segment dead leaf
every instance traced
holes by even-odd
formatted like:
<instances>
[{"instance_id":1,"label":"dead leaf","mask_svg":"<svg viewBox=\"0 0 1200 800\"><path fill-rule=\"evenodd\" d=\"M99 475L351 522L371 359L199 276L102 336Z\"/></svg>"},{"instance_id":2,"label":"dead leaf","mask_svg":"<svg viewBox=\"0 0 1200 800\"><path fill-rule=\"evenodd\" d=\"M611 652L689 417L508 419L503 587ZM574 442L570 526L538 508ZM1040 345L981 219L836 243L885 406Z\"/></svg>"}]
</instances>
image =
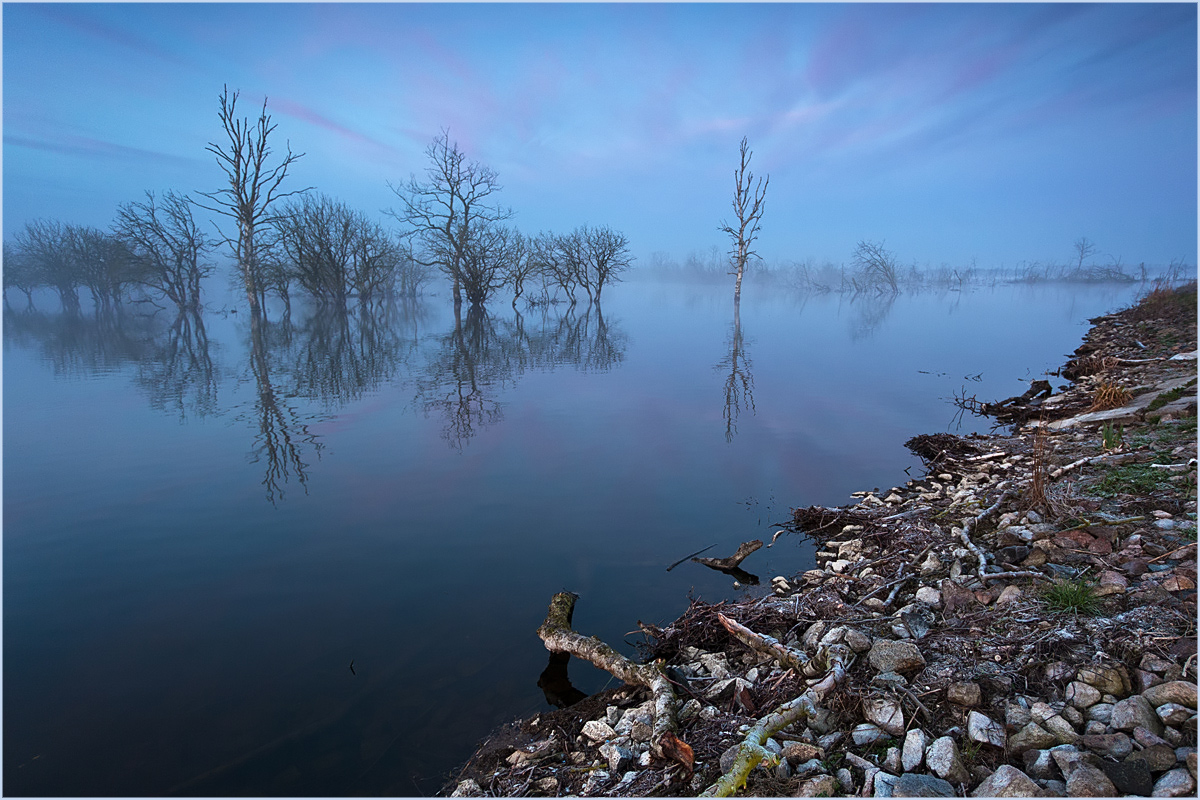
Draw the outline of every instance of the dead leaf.
<instances>
[{"instance_id":1,"label":"dead leaf","mask_svg":"<svg viewBox=\"0 0 1200 800\"><path fill-rule=\"evenodd\" d=\"M694 753L690 746L671 732L667 732L661 738L659 743L663 755L680 764L689 775L693 772L694 764Z\"/></svg>"}]
</instances>

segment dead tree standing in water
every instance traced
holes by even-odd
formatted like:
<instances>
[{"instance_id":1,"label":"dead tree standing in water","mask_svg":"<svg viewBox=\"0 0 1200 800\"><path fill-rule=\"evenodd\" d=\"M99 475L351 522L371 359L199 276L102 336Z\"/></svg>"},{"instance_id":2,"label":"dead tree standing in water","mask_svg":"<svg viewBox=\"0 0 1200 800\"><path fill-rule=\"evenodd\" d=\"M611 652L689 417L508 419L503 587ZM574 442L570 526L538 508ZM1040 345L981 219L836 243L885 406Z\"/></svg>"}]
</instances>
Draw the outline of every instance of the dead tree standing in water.
<instances>
[{"instance_id":1,"label":"dead tree standing in water","mask_svg":"<svg viewBox=\"0 0 1200 800\"><path fill-rule=\"evenodd\" d=\"M269 211L274 201L308 190L278 191L291 165L304 154L293 154L288 143L282 160L272 167L269 162L272 152L268 140L276 127L266 109L266 98L257 121L252 124L248 117L236 118L236 108L239 92L230 93L226 85L221 96L219 117L227 137L225 144L211 143L205 149L215 156L218 164L226 174L228 186L212 193L198 193L212 202L212 206L196 203L201 207L232 218L237 226L236 237L223 237L234 249L236 262L241 269L251 313L257 316L260 312L260 300L265 290L260 272L261 243L256 239L257 229L274 221L276 217Z\"/></svg>"},{"instance_id":2,"label":"dead tree standing in water","mask_svg":"<svg viewBox=\"0 0 1200 800\"><path fill-rule=\"evenodd\" d=\"M760 221L763 213L766 189L769 184L769 176L754 183L754 175L748 169L752 154L748 147L748 141L744 136L740 144L740 163L735 173L735 194L733 206L737 220L736 227L724 221L720 230L730 236L734 243L730 253L736 277L735 288L735 303L739 303L741 288L745 267L750 258L758 254L751 247L760 229Z\"/></svg>"}]
</instances>

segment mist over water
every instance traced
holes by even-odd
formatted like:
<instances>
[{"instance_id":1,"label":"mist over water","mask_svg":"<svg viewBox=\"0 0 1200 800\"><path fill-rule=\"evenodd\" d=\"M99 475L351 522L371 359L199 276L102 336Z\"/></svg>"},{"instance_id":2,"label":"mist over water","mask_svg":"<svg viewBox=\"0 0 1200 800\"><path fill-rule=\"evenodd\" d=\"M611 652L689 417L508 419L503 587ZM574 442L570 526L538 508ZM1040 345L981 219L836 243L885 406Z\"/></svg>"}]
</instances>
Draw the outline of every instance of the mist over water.
<instances>
[{"instance_id":1,"label":"mist over water","mask_svg":"<svg viewBox=\"0 0 1200 800\"><path fill-rule=\"evenodd\" d=\"M726 576L687 562L666 573L665 566L705 546L727 556L744 540L768 539L793 506L844 504L855 490L897 486L921 468L902 442L921 432L988 430L990 420L956 419L955 392L994 400L1018 394L1078 346L1088 319L1132 302L1137 285L1017 285L870 296L804 295L747 284L736 318L730 288L641 279L606 291L603 307L493 308L456 317L445 294L340 313L302 305L258 324L218 299L199 314L65 316L52 309L4 313L4 789L7 794L343 795L432 793L495 725L551 707L536 684L548 656L534 633L554 592L578 592L575 626L631 652L637 621L666 623L686 608L689 593L714 601L741 594ZM742 564L765 581L812 567L810 545L790 535ZM572 661L571 681L585 693L601 689L609 676Z\"/></svg>"}]
</instances>

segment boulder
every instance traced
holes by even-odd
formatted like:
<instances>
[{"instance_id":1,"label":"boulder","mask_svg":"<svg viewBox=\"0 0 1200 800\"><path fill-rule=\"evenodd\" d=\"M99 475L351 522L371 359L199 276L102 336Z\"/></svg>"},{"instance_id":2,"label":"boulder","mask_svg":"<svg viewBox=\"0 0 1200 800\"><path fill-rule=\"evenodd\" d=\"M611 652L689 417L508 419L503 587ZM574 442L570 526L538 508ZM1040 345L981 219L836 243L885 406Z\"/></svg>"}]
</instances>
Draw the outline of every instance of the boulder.
<instances>
[{"instance_id":1,"label":"boulder","mask_svg":"<svg viewBox=\"0 0 1200 800\"><path fill-rule=\"evenodd\" d=\"M1173 748L1166 744L1159 744L1147 747L1129 757L1130 761L1135 759L1144 760L1152 773L1164 772L1175 767L1178 761Z\"/></svg>"},{"instance_id":2,"label":"boulder","mask_svg":"<svg viewBox=\"0 0 1200 800\"><path fill-rule=\"evenodd\" d=\"M1162 775L1155 783L1151 793L1151 797L1170 797L1195 796L1196 782L1188 770L1184 768L1178 768L1169 771Z\"/></svg>"},{"instance_id":3,"label":"boulder","mask_svg":"<svg viewBox=\"0 0 1200 800\"><path fill-rule=\"evenodd\" d=\"M901 752L901 763L905 772L913 772L920 766L924 758L924 752L927 744L925 732L919 728L913 728L906 733Z\"/></svg>"},{"instance_id":4,"label":"boulder","mask_svg":"<svg viewBox=\"0 0 1200 800\"><path fill-rule=\"evenodd\" d=\"M905 732L905 719L900 703L889 698L872 698L865 701L863 705L864 716L867 720L893 736L902 736Z\"/></svg>"},{"instance_id":5,"label":"boulder","mask_svg":"<svg viewBox=\"0 0 1200 800\"><path fill-rule=\"evenodd\" d=\"M1170 702L1185 706L1194 710L1197 706L1197 684L1186 681L1171 681L1148 688L1141 696L1148 701L1150 705L1156 707Z\"/></svg>"},{"instance_id":6,"label":"boulder","mask_svg":"<svg viewBox=\"0 0 1200 800\"><path fill-rule=\"evenodd\" d=\"M1028 776L1023 772L1015 767L1006 764L1001 766L990 776L979 784L970 795L974 797L1037 797L1041 795L1040 787Z\"/></svg>"},{"instance_id":7,"label":"boulder","mask_svg":"<svg viewBox=\"0 0 1200 800\"><path fill-rule=\"evenodd\" d=\"M1156 714L1164 724L1174 726L1180 725L1192 716L1194 712L1186 707L1176 703L1170 702L1158 706L1155 710Z\"/></svg>"},{"instance_id":8,"label":"boulder","mask_svg":"<svg viewBox=\"0 0 1200 800\"><path fill-rule=\"evenodd\" d=\"M1004 749L1006 742L1006 736L1003 726L985 715L975 711L971 711L968 716L967 725L968 736L971 740Z\"/></svg>"},{"instance_id":9,"label":"boulder","mask_svg":"<svg viewBox=\"0 0 1200 800\"><path fill-rule=\"evenodd\" d=\"M1031 749L1047 749L1060 743L1057 737L1036 723L1030 721L1016 733L1008 738L1007 747L1008 753L1019 754Z\"/></svg>"},{"instance_id":10,"label":"boulder","mask_svg":"<svg viewBox=\"0 0 1200 800\"><path fill-rule=\"evenodd\" d=\"M947 700L955 704L968 707L980 706L982 699L982 691L978 683L972 682L958 682L950 684L947 688Z\"/></svg>"},{"instance_id":11,"label":"boulder","mask_svg":"<svg viewBox=\"0 0 1200 800\"><path fill-rule=\"evenodd\" d=\"M1129 756L1133 750L1133 742L1127 734L1119 732L1110 734L1094 735L1085 735L1080 737L1076 744L1105 757L1121 760Z\"/></svg>"},{"instance_id":12,"label":"boulder","mask_svg":"<svg viewBox=\"0 0 1200 800\"><path fill-rule=\"evenodd\" d=\"M1137 727L1143 727L1160 736L1163 729L1162 721L1157 716L1151 703L1142 695L1133 695L1115 704L1109 724L1114 730L1123 731L1132 731Z\"/></svg>"},{"instance_id":13,"label":"boulder","mask_svg":"<svg viewBox=\"0 0 1200 800\"><path fill-rule=\"evenodd\" d=\"M1117 791L1114 785L1100 768L1084 763L1078 766L1068 777L1066 783L1068 797L1112 797L1117 796Z\"/></svg>"},{"instance_id":14,"label":"boulder","mask_svg":"<svg viewBox=\"0 0 1200 800\"><path fill-rule=\"evenodd\" d=\"M598 747L599 754L608 762L610 771L614 773L623 772L634 762L634 754L628 749L611 742Z\"/></svg>"},{"instance_id":15,"label":"boulder","mask_svg":"<svg viewBox=\"0 0 1200 800\"><path fill-rule=\"evenodd\" d=\"M883 639L878 639L873 644L868 655L868 661L877 672L884 672L891 671L899 673L910 672L924 667L926 663L917 645L912 642Z\"/></svg>"},{"instance_id":16,"label":"boulder","mask_svg":"<svg viewBox=\"0 0 1200 800\"><path fill-rule=\"evenodd\" d=\"M879 794L879 788L882 783L889 786L891 794L885 796L898 797L953 797L957 796L953 786L949 782L933 776L913 774L904 774L897 777L881 773L876 776L876 796L884 796Z\"/></svg>"},{"instance_id":17,"label":"boulder","mask_svg":"<svg viewBox=\"0 0 1200 800\"><path fill-rule=\"evenodd\" d=\"M1061 778L1061 773L1049 750L1028 750L1023 753L1022 758L1025 766L1024 773L1035 780L1056 779Z\"/></svg>"},{"instance_id":18,"label":"boulder","mask_svg":"<svg viewBox=\"0 0 1200 800\"><path fill-rule=\"evenodd\" d=\"M859 746L865 746L885 741L891 738L890 734L880 728L872 723L860 723L851 731L851 737L855 744Z\"/></svg>"},{"instance_id":19,"label":"boulder","mask_svg":"<svg viewBox=\"0 0 1200 800\"><path fill-rule=\"evenodd\" d=\"M925 758L928 768L938 776L955 784L968 783L970 776L962 761L956 743L947 735L934 740L926 751Z\"/></svg>"},{"instance_id":20,"label":"boulder","mask_svg":"<svg viewBox=\"0 0 1200 800\"><path fill-rule=\"evenodd\" d=\"M1067 685L1066 694L1066 701L1081 711L1099 703L1102 696L1100 690L1090 684L1079 681L1073 681Z\"/></svg>"},{"instance_id":21,"label":"boulder","mask_svg":"<svg viewBox=\"0 0 1200 800\"><path fill-rule=\"evenodd\" d=\"M1136 759L1131 761L1110 762L1106 761L1101 763L1101 768L1112 782L1121 795L1149 796L1153 788L1153 777L1145 761L1141 759Z\"/></svg>"},{"instance_id":22,"label":"boulder","mask_svg":"<svg viewBox=\"0 0 1200 800\"><path fill-rule=\"evenodd\" d=\"M1103 693L1124 696L1128 694L1131 688L1130 680L1122 668L1093 665L1078 669L1076 680L1092 685Z\"/></svg>"},{"instance_id":23,"label":"boulder","mask_svg":"<svg viewBox=\"0 0 1200 800\"><path fill-rule=\"evenodd\" d=\"M936 588L929 586L921 586L915 594L916 601L935 608L941 606L941 593Z\"/></svg>"},{"instance_id":24,"label":"boulder","mask_svg":"<svg viewBox=\"0 0 1200 800\"><path fill-rule=\"evenodd\" d=\"M803 781L798 788L796 796L801 797L834 797L838 787L834 777L827 775L820 775Z\"/></svg>"}]
</instances>

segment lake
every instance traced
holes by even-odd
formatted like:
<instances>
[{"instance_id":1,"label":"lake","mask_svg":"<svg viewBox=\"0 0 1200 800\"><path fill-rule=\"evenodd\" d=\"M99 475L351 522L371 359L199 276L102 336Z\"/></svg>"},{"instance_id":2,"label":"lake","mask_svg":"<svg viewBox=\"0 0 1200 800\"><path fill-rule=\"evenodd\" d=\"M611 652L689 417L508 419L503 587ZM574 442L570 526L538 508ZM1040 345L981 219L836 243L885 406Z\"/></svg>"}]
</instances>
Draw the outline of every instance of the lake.
<instances>
[{"instance_id":1,"label":"lake","mask_svg":"<svg viewBox=\"0 0 1200 800\"><path fill-rule=\"evenodd\" d=\"M54 311L4 313L3 790L7 795L406 795L434 793L495 725L550 708L537 683L548 657L535 632L554 592L578 592L575 628L633 652L638 620L665 624L686 609L690 594L712 602L745 593L727 576L678 559L713 544L708 556L729 556L743 540L768 539L795 506L843 504L854 490L900 485L921 466L902 444L917 433L988 431L990 420L956 418L955 393L1005 399L1063 363L1087 330L1086 319L1131 303L1135 285L1018 285L868 298L799 295L747 285L735 327L731 286L697 286L640 279L606 290L603 308L554 306L515 313L505 302L456 322L446 293L346 316L297 306L289 319L256 324L219 296L200 317L67 318ZM742 564L764 581L813 567L812 545L791 534ZM572 661L571 681L589 694L608 684L607 674Z\"/></svg>"}]
</instances>

